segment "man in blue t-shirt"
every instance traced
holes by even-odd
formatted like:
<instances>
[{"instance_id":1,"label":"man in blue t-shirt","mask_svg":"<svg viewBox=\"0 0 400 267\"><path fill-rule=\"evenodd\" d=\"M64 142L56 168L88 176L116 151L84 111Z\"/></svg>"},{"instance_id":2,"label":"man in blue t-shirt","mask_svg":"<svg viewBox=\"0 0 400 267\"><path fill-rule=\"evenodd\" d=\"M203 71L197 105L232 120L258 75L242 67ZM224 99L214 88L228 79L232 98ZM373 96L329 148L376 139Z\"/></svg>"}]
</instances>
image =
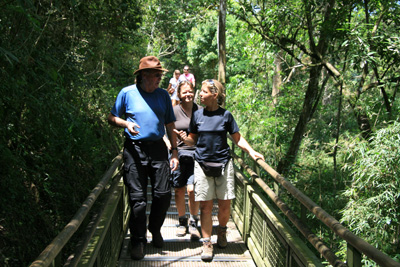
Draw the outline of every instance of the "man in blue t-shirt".
<instances>
[{"instance_id":1,"label":"man in blue t-shirt","mask_svg":"<svg viewBox=\"0 0 400 267\"><path fill-rule=\"evenodd\" d=\"M124 145L124 182L128 189L131 211L129 225L131 237L131 259L139 260L145 257L146 234L147 230L146 224L147 220L146 214L147 198L147 183L149 177L152 187L152 204L149 218L148 229L152 234L152 245L160 249L164 242L160 231L170 204L171 194L170 176L171 170L175 170L178 165L178 155L176 145L171 148L172 152L170 162L168 162L168 150L163 140L166 128L170 144L177 144L175 134L173 134L175 118L169 94L164 90L158 87L164 72L168 70L162 68L159 59L153 56L147 56L140 60L139 69L134 72L137 76L137 83L122 89L118 95L114 105L108 117L108 121L111 125L124 128L124 134L126 138Z\"/></svg>"}]
</instances>

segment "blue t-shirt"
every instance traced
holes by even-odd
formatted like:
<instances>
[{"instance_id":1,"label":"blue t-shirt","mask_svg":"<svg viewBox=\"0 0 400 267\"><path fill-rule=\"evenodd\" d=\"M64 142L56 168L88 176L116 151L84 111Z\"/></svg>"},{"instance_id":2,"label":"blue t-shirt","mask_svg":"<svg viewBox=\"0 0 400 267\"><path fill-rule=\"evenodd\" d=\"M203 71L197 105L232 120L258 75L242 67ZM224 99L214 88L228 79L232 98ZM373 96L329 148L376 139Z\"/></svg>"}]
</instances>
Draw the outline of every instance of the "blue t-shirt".
<instances>
[{"instance_id":1,"label":"blue t-shirt","mask_svg":"<svg viewBox=\"0 0 400 267\"><path fill-rule=\"evenodd\" d=\"M154 92L150 93L144 91L135 85L131 85L122 89L119 93L111 112L114 116L127 119L127 121L134 122L140 126L138 135L132 136L126 127L125 129L125 135L133 140L154 141L163 138L165 131L165 125L175 121L175 118L169 94L164 90L158 87Z\"/></svg>"},{"instance_id":2,"label":"blue t-shirt","mask_svg":"<svg viewBox=\"0 0 400 267\"><path fill-rule=\"evenodd\" d=\"M231 134L239 132L239 128L232 114L228 111L220 107L215 111L210 112L205 109L202 109L195 111L191 120L189 128L189 132L199 135L196 146L195 157L196 161L201 162L221 162L226 163L230 158L230 149L227 140L227 133Z\"/></svg>"}]
</instances>

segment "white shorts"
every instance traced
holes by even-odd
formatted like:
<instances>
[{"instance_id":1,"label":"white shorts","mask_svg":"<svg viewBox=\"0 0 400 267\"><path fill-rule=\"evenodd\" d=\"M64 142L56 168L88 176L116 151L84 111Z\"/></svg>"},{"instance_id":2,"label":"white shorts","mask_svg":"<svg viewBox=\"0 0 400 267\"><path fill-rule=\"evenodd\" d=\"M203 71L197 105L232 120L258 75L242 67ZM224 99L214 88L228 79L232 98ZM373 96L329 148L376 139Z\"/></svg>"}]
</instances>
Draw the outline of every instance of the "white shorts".
<instances>
[{"instance_id":1,"label":"white shorts","mask_svg":"<svg viewBox=\"0 0 400 267\"><path fill-rule=\"evenodd\" d=\"M234 185L234 171L232 159L230 159L226 165L221 176L215 177L206 176L203 171L201 167L197 161L195 161L194 172L194 183L195 201L206 201L215 199L226 200L230 200L235 198Z\"/></svg>"}]
</instances>

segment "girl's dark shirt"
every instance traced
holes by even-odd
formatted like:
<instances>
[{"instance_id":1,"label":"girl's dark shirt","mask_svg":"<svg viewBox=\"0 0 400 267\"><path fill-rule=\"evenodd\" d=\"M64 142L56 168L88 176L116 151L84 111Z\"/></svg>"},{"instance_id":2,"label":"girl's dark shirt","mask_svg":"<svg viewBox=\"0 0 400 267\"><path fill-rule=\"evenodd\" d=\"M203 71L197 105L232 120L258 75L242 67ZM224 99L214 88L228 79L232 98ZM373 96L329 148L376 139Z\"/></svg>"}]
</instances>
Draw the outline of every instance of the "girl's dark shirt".
<instances>
[{"instance_id":1,"label":"girl's dark shirt","mask_svg":"<svg viewBox=\"0 0 400 267\"><path fill-rule=\"evenodd\" d=\"M230 158L230 149L227 140L227 133L231 134L239 132L239 128L233 116L229 111L220 107L215 111L210 112L205 109L196 110L193 115L190 122L189 131L191 133L197 134L198 136L195 153L195 160L199 162L221 162L226 163Z\"/></svg>"}]
</instances>

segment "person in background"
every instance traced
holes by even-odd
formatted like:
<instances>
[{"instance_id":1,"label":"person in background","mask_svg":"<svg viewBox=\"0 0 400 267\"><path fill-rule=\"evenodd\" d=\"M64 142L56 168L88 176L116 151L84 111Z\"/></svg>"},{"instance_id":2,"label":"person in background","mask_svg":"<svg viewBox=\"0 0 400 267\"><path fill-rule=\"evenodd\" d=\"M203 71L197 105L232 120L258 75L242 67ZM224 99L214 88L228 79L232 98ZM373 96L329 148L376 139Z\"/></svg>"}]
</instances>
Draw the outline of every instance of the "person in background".
<instances>
[{"instance_id":1,"label":"person in background","mask_svg":"<svg viewBox=\"0 0 400 267\"><path fill-rule=\"evenodd\" d=\"M189 72L190 70L189 66L187 64L183 69L184 73L179 77L179 82L187 80L188 81L192 83L193 84L193 88L195 88L195 78L193 74Z\"/></svg>"},{"instance_id":2,"label":"person in background","mask_svg":"<svg viewBox=\"0 0 400 267\"><path fill-rule=\"evenodd\" d=\"M179 218L179 225L177 228L176 235L180 237L186 235L188 229L192 240L196 240L200 239L200 233L198 230L198 220L199 202L195 202L194 197L194 188L193 184L194 180L194 157L195 147L186 145L183 141L179 141L177 145L178 149L178 156L180 164L177 170L172 173L172 184L175 189L175 200ZM193 113L201 107L194 103L194 89L192 83L188 81L182 81L177 88L177 94L180 100L180 104L174 107L174 112L176 119L175 125L177 130L188 131L190 120ZM188 228L188 218L186 217L185 196L186 188L188 193L189 201L188 203L190 215Z\"/></svg>"},{"instance_id":3,"label":"person in background","mask_svg":"<svg viewBox=\"0 0 400 267\"><path fill-rule=\"evenodd\" d=\"M178 104L179 104L179 98L177 95L177 91L178 81L181 74L179 70L175 70L174 72L174 76L170 79L169 84L167 90L168 92L171 96L172 105L174 106Z\"/></svg>"},{"instance_id":4,"label":"person in background","mask_svg":"<svg viewBox=\"0 0 400 267\"><path fill-rule=\"evenodd\" d=\"M230 201L235 198L234 187L234 176L233 163L230 154L230 150L227 140L227 133L230 134L235 144L250 155L255 160L260 159L264 160L264 156L255 151L241 135L236 122L231 113L227 110L220 107L225 98L223 85L219 82L212 79L202 81L200 96L201 103L206 107L203 109L197 110L192 117L189 128L189 135L184 131L180 131L174 130L180 140L184 142L188 145L196 145L195 156L195 167L194 171L195 179L195 201L200 201L200 210L201 230L203 238L203 245L201 257L202 261L212 261L214 254L211 238L213 224L212 217L213 199L218 199L218 217L219 225L217 231L217 245L221 248L227 247L227 225L230 215Z\"/></svg>"},{"instance_id":5,"label":"person in background","mask_svg":"<svg viewBox=\"0 0 400 267\"><path fill-rule=\"evenodd\" d=\"M175 118L169 95L165 90L158 87L165 70L157 57L147 56L140 60L139 68L133 73L137 75L135 84L124 88L119 92L114 105L108 117L108 121L111 125L124 128L125 141L123 153L124 161L124 182L128 190L131 213L129 222L131 247L131 259L138 260L144 258L145 254L147 223L146 209L147 203L147 186L149 177L152 188L152 202L148 225L148 229L152 236L152 245L158 248L163 247L164 241L160 231L170 204L171 194L170 172L178 167L177 139L174 133L175 125ZM170 139L172 154L169 162L168 151L163 139L166 130Z\"/></svg>"}]
</instances>

